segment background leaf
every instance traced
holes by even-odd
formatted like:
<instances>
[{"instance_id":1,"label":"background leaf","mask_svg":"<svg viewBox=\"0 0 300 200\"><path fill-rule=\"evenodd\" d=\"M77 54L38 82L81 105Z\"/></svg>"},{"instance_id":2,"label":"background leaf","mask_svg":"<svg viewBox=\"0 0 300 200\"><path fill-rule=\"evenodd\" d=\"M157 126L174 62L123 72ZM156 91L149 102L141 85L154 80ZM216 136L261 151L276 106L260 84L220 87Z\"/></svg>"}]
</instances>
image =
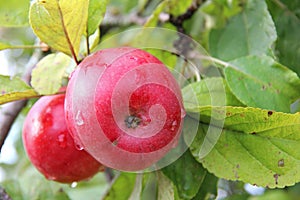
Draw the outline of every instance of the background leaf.
<instances>
[{"instance_id":1,"label":"background leaf","mask_svg":"<svg viewBox=\"0 0 300 200\"><path fill-rule=\"evenodd\" d=\"M106 6L108 2L108 0L89 0L88 14L87 31L88 36L89 36L94 33L99 26L102 21L103 20L106 9Z\"/></svg>"},{"instance_id":2,"label":"background leaf","mask_svg":"<svg viewBox=\"0 0 300 200\"><path fill-rule=\"evenodd\" d=\"M264 0L248 0L246 5L243 11L239 14L231 18L228 23L224 28L220 29L215 29L211 31L209 41L210 46L209 48L212 55L226 61L248 55L257 55L266 54L269 50L276 39L277 38L275 26L272 19L270 14L269 14L267 6Z\"/></svg>"},{"instance_id":3,"label":"background leaf","mask_svg":"<svg viewBox=\"0 0 300 200\"><path fill-rule=\"evenodd\" d=\"M206 172L206 174L203 181L202 180L201 186L196 195L193 199L194 200L207 199L216 199L217 195L217 185L219 178L208 172Z\"/></svg>"},{"instance_id":4,"label":"background leaf","mask_svg":"<svg viewBox=\"0 0 300 200\"><path fill-rule=\"evenodd\" d=\"M66 68L73 64L71 61L70 57L62 53L59 53L55 54L51 54L45 57L41 60L39 62L32 72L32 76L31 83L33 87L38 93L44 95L57 93L60 88L62 84L62 80L65 74Z\"/></svg>"},{"instance_id":5,"label":"background leaf","mask_svg":"<svg viewBox=\"0 0 300 200\"><path fill-rule=\"evenodd\" d=\"M225 77L229 87L238 99L246 105L252 107L256 107L285 112L290 112L290 106L293 101L300 97L300 79L296 74L284 66L276 62L269 57L263 56L250 56L233 60L235 61L229 62L234 66L225 68Z\"/></svg>"},{"instance_id":6,"label":"background leaf","mask_svg":"<svg viewBox=\"0 0 300 200\"><path fill-rule=\"evenodd\" d=\"M258 109L259 108L227 107L200 107L198 111L200 112L200 122L203 124L199 126L197 135L190 148L193 154L198 161L202 163L205 168L219 177L231 180L238 180L260 186L272 188L276 187L280 188L294 184L300 180L300 174L297 170L300 166L300 153L298 149L300 138L299 132L300 128L300 113L294 114L289 114ZM211 150L207 156L203 158L199 158L199 153L208 129L211 125L222 132L219 138L215 138L216 144ZM186 129L194 128L199 122L189 120L185 127ZM224 126L220 127L219 124L224 119Z\"/></svg>"},{"instance_id":7,"label":"background leaf","mask_svg":"<svg viewBox=\"0 0 300 200\"><path fill-rule=\"evenodd\" d=\"M209 1L206 1L202 7L201 5L201 11L209 15L210 15L210 17L214 19L213 22L214 22L216 27L218 27L222 28L230 18L237 14L241 12L246 1L236 0L228 1L213 0Z\"/></svg>"},{"instance_id":8,"label":"background leaf","mask_svg":"<svg viewBox=\"0 0 300 200\"><path fill-rule=\"evenodd\" d=\"M276 54L278 57L280 62L285 65L289 67L300 75L300 53L299 55L300 42L298 42L300 29L300 13L299 15L300 1L298 0L291 1L289 0L279 0L281 1L268 0L269 9L271 13L275 23L278 36L278 40L276 42Z\"/></svg>"},{"instance_id":9,"label":"background leaf","mask_svg":"<svg viewBox=\"0 0 300 200\"><path fill-rule=\"evenodd\" d=\"M1 93L0 98L0 105L6 103L13 101L19 100L27 98L35 97L38 95L34 89L33 89L29 86L23 81L19 78L17 77L10 78L12 77L0 75L0 89Z\"/></svg>"},{"instance_id":10,"label":"background leaf","mask_svg":"<svg viewBox=\"0 0 300 200\"><path fill-rule=\"evenodd\" d=\"M11 45L5 43L0 41L0 50L2 50L7 49L11 47Z\"/></svg>"},{"instance_id":11,"label":"background leaf","mask_svg":"<svg viewBox=\"0 0 300 200\"><path fill-rule=\"evenodd\" d=\"M206 170L200 165L202 164L197 163L191 154L189 150L187 150L180 158L170 165L162 169L163 173L172 181L175 187L177 187L178 194L180 198L185 199L192 199L197 193L204 179L206 174Z\"/></svg>"},{"instance_id":12,"label":"background leaf","mask_svg":"<svg viewBox=\"0 0 300 200\"><path fill-rule=\"evenodd\" d=\"M75 55L78 55L80 45L81 37L86 30L86 26L88 14L88 0L72 0L74 1L62 0L58 1L54 0L39 0L32 4L29 12L31 26L35 33L42 41L46 43L50 46L69 55L72 55L72 51L74 51Z\"/></svg>"},{"instance_id":13,"label":"background leaf","mask_svg":"<svg viewBox=\"0 0 300 200\"><path fill-rule=\"evenodd\" d=\"M232 94L227 85L227 84L223 78L218 77L214 77L212 78L208 78L200 80L202 81L192 83L183 88L182 91L184 102L184 106L187 111L192 110L196 107L200 106L209 105L222 106L226 105L239 106L243 106L243 104Z\"/></svg>"},{"instance_id":14,"label":"background leaf","mask_svg":"<svg viewBox=\"0 0 300 200\"><path fill-rule=\"evenodd\" d=\"M176 194L177 194L176 189L173 184L163 173L159 172L158 172L157 176L158 180L158 195L157 199L160 200L175 200Z\"/></svg>"},{"instance_id":15,"label":"background leaf","mask_svg":"<svg viewBox=\"0 0 300 200\"><path fill-rule=\"evenodd\" d=\"M190 7L193 2L192 0L181 1L173 0L168 0L167 3L167 7L168 13L169 13L176 16L181 14L185 13L188 8Z\"/></svg>"},{"instance_id":16,"label":"background leaf","mask_svg":"<svg viewBox=\"0 0 300 200\"><path fill-rule=\"evenodd\" d=\"M28 20L28 13L30 4L30 0L13 0L7 1L1 0L0 3L0 27L14 27L27 26L29 25Z\"/></svg>"},{"instance_id":17,"label":"background leaf","mask_svg":"<svg viewBox=\"0 0 300 200\"><path fill-rule=\"evenodd\" d=\"M108 192L103 199L106 200L116 200L114 199L123 200L128 200L132 192L135 185L136 178L136 174L130 173L121 172L120 175L118 175L112 184L110 190L109 188Z\"/></svg>"}]
</instances>

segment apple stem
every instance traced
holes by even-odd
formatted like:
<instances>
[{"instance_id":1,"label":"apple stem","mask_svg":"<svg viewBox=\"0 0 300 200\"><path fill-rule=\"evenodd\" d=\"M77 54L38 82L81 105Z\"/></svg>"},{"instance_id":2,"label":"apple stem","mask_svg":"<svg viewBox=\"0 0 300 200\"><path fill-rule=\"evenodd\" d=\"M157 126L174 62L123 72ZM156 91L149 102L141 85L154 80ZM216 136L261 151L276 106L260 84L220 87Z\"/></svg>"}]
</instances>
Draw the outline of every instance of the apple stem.
<instances>
[{"instance_id":1,"label":"apple stem","mask_svg":"<svg viewBox=\"0 0 300 200\"><path fill-rule=\"evenodd\" d=\"M135 116L131 116L133 115L129 116L125 119L125 123L128 129L129 128L133 128L133 129L137 127L139 127L137 126L141 123L141 119L139 117Z\"/></svg>"}]
</instances>

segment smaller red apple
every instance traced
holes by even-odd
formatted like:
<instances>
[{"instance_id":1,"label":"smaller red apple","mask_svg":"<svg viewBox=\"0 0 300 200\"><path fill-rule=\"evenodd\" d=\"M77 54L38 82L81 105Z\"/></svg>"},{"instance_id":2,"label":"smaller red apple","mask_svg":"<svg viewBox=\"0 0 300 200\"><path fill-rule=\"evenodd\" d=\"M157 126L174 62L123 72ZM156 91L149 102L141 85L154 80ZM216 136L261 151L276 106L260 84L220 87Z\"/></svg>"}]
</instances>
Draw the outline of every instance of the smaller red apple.
<instances>
[{"instance_id":1,"label":"smaller red apple","mask_svg":"<svg viewBox=\"0 0 300 200\"><path fill-rule=\"evenodd\" d=\"M80 181L91 177L104 167L85 151L76 148L74 141L67 128L64 115L64 103L65 95L61 93L61 95L47 96L40 98L33 106L26 117L23 128L23 140L25 149L31 162L47 179L63 183L70 183Z\"/></svg>"}]
</instances>

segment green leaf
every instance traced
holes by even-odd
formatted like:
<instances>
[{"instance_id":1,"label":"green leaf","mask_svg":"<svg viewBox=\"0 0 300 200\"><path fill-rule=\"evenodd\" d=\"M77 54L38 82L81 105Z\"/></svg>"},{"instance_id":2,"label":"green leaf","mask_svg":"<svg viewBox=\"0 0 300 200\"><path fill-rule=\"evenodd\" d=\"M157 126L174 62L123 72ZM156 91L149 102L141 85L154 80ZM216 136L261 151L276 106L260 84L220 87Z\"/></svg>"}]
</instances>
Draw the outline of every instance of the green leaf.
<instances>
[{"instance_id":1,"label":"green leaf","mask_svg":"<svg viewBox=\"0 0 300 200\"><path fill-rule=\"evenodd\" d=\"M159 22L159 17L160 15L164 10L167 4L167 1L164 1L160 3L155 9L152 13L151 15L146 22L145 21L144 27L156 27L158 22Z\"/></svg>"},{"instance_id":2,"label":"green leaf","mask_svg":"<svg viewBox=\"0 0 300 200\"><path fill-rule=\"evenodd\" d=\"M123 200L128 200L128 199L132 193L133 190L135 185L136 178L136 174L130 173L121 172L119 176L115 179L111 187L108 191L108 192L103 199L106 200L116 200L114 199Z\"/></svg>"},{"instance_id":3,"label":"green leaf","mask_svg":"<svg viewBox=\"0 0 300 200\"><path fill-rule=\"evenodd\" d=\"M20 78L16 77L12 77L0 75L0 93L1 91L0 100L0 105L6 103L13 101L20 100L22 99L35 97L38 95L34 89L29 86L23 81Z\"/></svg>"},{"instance_id":4,"label":"green leaf","mask_svg":"<svg viewBox=\"0 0 300 200\"><path fill-rule=\"evenodd\" d=\"M80 45L81 37L84 33L86 29L87 20L88 14L88 0L75 0L71 1L65 0L38 0L30 6L30 13L29 17L31 26L35 33L42 41L46 43L53 48L63 52L69 55L78 55Z\"/></svg>"},{"instance_id":5,"label":"green leaf","mask_svg":"<svg viewBox=\"0 0 300 200\"><path fill-rule=\"evenodd\" d=\"M108 2L108 0L89 0L88 14L87 31L88 36L92 35L96 30L99 26L103 19L106 11L106 6Z\"/></svg>"},{"instance_id":6,"label":"green leaf","mask_svg":"<svg viewBox=\"0 0 300 200\"><path fill-rule=\"evenodd\" d=\"M217 189L218 181L219 179L215 176L214 175L207 172L204 179L201 184L200 189L199 189L197 194L196 195L193 199L193 200L208 199L216 199L217 195Z\"/></svg>"},{"instance_id":7,"label":"green leaf","mask_svg":"<svg viewBox=\"0 0 300 200\"><path fill-rule=\"evenodd\" d=\"M206 171L202 166L202 165L195 161L195 160L188 149L180 158L170 165L162 169L163 173L172 181L175 187L177 187L177 190L180 198L185 199L190 199L194 197L197 193L204 179L207 172Z\"/></svg>"},{"instance_id":8,"label":"green leaf","mask_svg":"<svg viewBox=\"0 0 300 200\"><path fill-rule=\"evenodd\" d=\"M6 1L2 0L1 2L0 0L0 27L16 27L27 26L29 25L28 20L28 14L29 10L30 2L29 0L14 0Z\"/></svg>"},{"instance_id":9,"label":"green leaf","mask_svg":"<svg viewBox=\"0 0 300 200\"><path fill-rule=\"evenodd\" d=\"M193 0L180 1L176 0L169 0L167 1L167 5L168 13L169 13L176 16L180 15L186 12L187 10L191 5L193 1Z\"/></svg>"},{"instance_id":10,"label":"green leaf","mask_svg":"<svg viewBox=\"0 0 300 200\"><path fill-rule=\"evenodd\" d=\"M218 78L214 77L212 78L208 78L200 80L202 81L192 83L183 88L182 91L183 96L184 106L187 111L192 111L195 107L207 105L223 106L226 105L239 106L243 106L243 104L232 94L227 85L225 81L221 78Z\"/></svg>"},{"instance_id":11,"label":"green leaf","mask_svg":"<svg viewBox=\"0 0 300 200\"><path fill-rule=\"evenodd\" d=\"M259 0L249 0L243 11L239 14L231 18L228 23L227 26L222 29L218 29L212 30L209 40L210 47L210 51L212 55L226 61L248 55L257 55L266 54L269 50L277 37L276 33L275 26L269 13L265 1Z\"/></svg>"},{"instance_id":12,"label":"green leaf","mask_svg":"<svg viewBox=\"0 0 300 200\"><path fill-rule=\"evenodd\" d=\"M300 174L298 170L300 167L300 152L298 148L300 144L300 113L294 114L290 114L259 109L260 108L229 107L213 107L208 106L204 107L199 107L196 112L200 113L200 125L198 120L193 121L189 120L184 127L190 131L194 131L195 126L198 126L198 132L190 148L193 155L206 168L217 176L221 178L232 180L238 180L255 185L272 188L292 185L300 181ZM215 144L205 158L200 155L203 142L208 136L212 140L216 140ZM219 137L212 138L207 132L212 126L216 132L221 131Z\"/></svg>"},{"instance_id":13,"label":"green leaf","mask_svg":"<svg viewBox=\"0 0 300 200\"><path fill-rule=\"evenodd\" d=\"M41 60L39 62L33 70L32 72L32 76L31 83L34 89L40 94L45 95L57 93L60 88L62 84L62 80L65 74L66 69L70 66L72 61L69 56L66 55L62 53L59 53L55 54L51 54L45 57Z\"/></svg>"},{"instance_id":14,"label":"green leaf","mask_svg":"<svg viewBox=\"0 0 300 200\"><path fill-rule=\"evenodd\" d=\"M158 195L157 199L160 200L175 200L176 193L175 188L173 184L163 173L159 172L157 173L158 185Z\"/></svg>"},{"instance_id":15,"label":"green leaf","mask_svg":"<svg viewBox=\"0 0 300 200\"><path fill-rule=\"evenodd\" d=\"M232 66L225 68L225 77L229 87L234 95L244 104L251 107L256 107L285 112L290 112L290 104L300 97L300 80L296 73L293 72L275 61L269 57L263 56L249 56L237 59L231 62Z\"/></svg>"},{"instance_id":16,"label":"green leaf","mask_svg":"<svg viewBox=\"0 0 300 200\"><path fill-rule=\"evenodd\" d=\"M282 1L272 1L268 0L269 9L271 13L275 23L278 36L278 40L276 42L276 53L281 63L292 69L300 75L300 65L299 67L300 60L300 56L299 51L300 47L300 43L294 41L298 41L299 37L300 27L300 18L299 13L300 1L280 0Z\"/></svg>"},{"instance_id":17,"label":"green leaf","mask_svg":"<svg viewBox=\"0 0 300 200\"><path fill-rule=\"evenodd\" d=\"M244 2L240 0L222 1L224 0L212 0L210 1L206 1L201 7L201 11L211 16L214 20L215 26L218 27L223 27L226 23L232 16L236 15L242 11Z\"/></svg>"}]
</instances>

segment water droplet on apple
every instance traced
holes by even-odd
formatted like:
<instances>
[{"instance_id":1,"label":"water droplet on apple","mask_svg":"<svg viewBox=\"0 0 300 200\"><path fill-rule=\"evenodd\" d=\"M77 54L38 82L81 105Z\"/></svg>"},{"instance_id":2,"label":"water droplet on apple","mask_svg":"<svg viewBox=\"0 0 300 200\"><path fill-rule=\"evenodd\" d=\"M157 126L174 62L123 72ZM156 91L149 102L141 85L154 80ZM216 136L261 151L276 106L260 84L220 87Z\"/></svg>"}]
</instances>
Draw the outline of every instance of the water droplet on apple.
<instances>
[{"instance_id":1,"label":"water droplet on apple","mask_svg":"<svg viewBox=\"0 0 300 200\"><path fill-rule=\"evenodd\" d=\"M175 131L176 128L178 124L176 120L174 120L171 125L171 131Z\"/></svg>"},{"instance_id":2,"label":"water droplet on apple","mask_svg":"<svg viewBox=\"0 0 300 200\"><path fill-rule=\"evenodd\" d=\"M46 179L51 180L56 180L56 177L48 175L45 175Z\"/></svg>"},{"instance_id":3,"label":"water droplet on apple","mask_svg":"<svg viewBox=\"0 0 300 200\"><path fill-rule=\"evenodd\" d=\"M84 123L81 111L78 111L75 117L76 124L80 126L84 124Z\"/></svg>"},{"instance_id":4,"label":"water droplet on apple","mask_svg":"<svg viewBox=\"0 0 300 200\"><path fill-rule=\"evenodd\" d=\"M80 144L75 144L76 149L81 151L82 150L84 149L82 145Z\"/></svg>"},{"instance_id":5,"label":"water droplet on apple","mask_svg":"<svg viewBox=\"0 0 300 200\"><path fill-rule=\"evenodd\" d=\"M78 183L76 182L72 182L70 186L72 188L73 188L77 187Z\"/></svg>"},{"instance_id":6,"label":"water droplet on apple","mask_svg":"<svg viewBox=\"0 0 300 200\"><path fill-rule=\"evenodd\" d=\"M133 56L129 56L130 61L131 60L133 60L137 61L138 59L137 58Z\"/></svg>"},{"instance_id":7,"label":"water droplet on apple","mask_svg":"<svg viewBox=\"0 0 300 200\"><path fill-rule=\"evenodd\" d=\"M66 135L62 133L63 134L59 134L57 138L58 143L59 141L59 146L63 148L65 148L67 145Z\"/></svg>"}]
</instances>

